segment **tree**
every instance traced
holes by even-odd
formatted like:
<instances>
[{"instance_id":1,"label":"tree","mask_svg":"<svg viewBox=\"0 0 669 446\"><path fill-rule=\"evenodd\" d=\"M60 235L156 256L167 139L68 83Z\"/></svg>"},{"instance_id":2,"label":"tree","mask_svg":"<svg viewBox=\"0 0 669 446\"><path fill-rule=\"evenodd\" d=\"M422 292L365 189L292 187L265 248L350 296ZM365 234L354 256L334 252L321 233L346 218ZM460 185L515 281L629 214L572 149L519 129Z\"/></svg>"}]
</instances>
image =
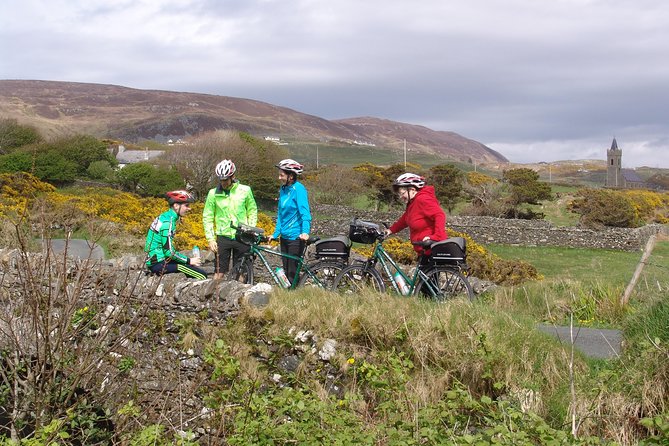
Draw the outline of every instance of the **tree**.
<instances>
[{"instance_id":1,"label":"tree","mask_svg":"<svg viewBox=\"0 0 669 446\"><path fill-rule=\"evenodd\" d=\"M88 168L92 162L99 161L106 161L112 166L119 164L108 149L105 143L91 136L85 135L76 135L74 136L57 140L47 144L44 150L50 150L58 152L67 160L75 164L77 169L77 176L85 176Z\"/></svg>"},{"instance_id":2,"label":"tree","mask_svg":"<svg viewBox=\"0 0 669 446\"><path fill-rule=\"evenodd\" d=\"M31 173L41 180L54 184L64 184L72 181L76 178L77 168L76 164L66 159L59 153L55 151L36 151L30 152L23 148L7 155L0 156L0 172L26 172Z\"/></svg>"},{"instance_id":3,"label":"tree","mask_svg":"<svg viewBox=\"0 0 669 446\"><path fill-rule=\"evenodd\" d=\"M353 170L349 168L335 165L331 165L320 169L308 182L309 195L314 198L320 203L335 205L351 205L357 195L363 192L364 188L364 177L362 173Z\"/></svg>"},{"instance_id":4,"label":"tree","mask_svg":"<svg viewBox=\"0 0 669 446\"><path fill-rule=\"evenodd\" d=\"M551 188L549 184L544 182L539 181L539 174L533 170L528 168L520 168L504 171L503 178L510 187L510 195L508 199L510 206L508 217L513 218L525 217L534 218L539 215L528 209L523 214L519 207L523 204L530 204L537 205L542 200L548 200L552 199Z\"/></svg>"},{"instance_id":5,"label":"tree","mask_svg":"<svg viewBox=\"0 0 669 446\"><path fill-rule=\"evenodd\" d=\"M131 192L144 196L154 196L156 197L163 196L168 190L185 189L185 183L183 179L174 168L156 167L146 161L129 165L119 170L116 175L118 184L125 190Z\"/></svg>"},{"instance_id":6,"label":"tree","mask_svg":"<svg viewBox=\"0 0 669 446\"><path fill-rule=\"evenodd\" d=\"M598 229L605 226L612 227L638 227L641 223L633 203L631 199L619 191L603 189L581 189L576 193L576 197L569 205L569 210L580 215L580 224L585 227Z\"/></svg>"},{"instance_id":7,"label":"tree","mask_svg":"<svg viewBox=\"0 0 669 446\"><path fill-rule=\"evenodd\" d=\"M261 200L272 200L276 197L278 187L274 165L281 159L287 157L285 150L270 142L258 140L247 134L224 130L204 134L193 141L192 145L175 147L162 158L176 168L198 197L205 197L209 189L217 184L214 172L215 167L222 159L231 159L237 167L237 178L244 183L252 185L254 196Z\"/></svg>"},{"instance_id":8,"label":"tree","mask_svg":"<svg viewBox=\"0 0 669 446\"><path fill-rule=\"evenodd\" d=\"M5 155L0 155L0 173L25 172L31 172L33 169L33 157L30 153L18 151Z\"/></svg>"},{"instance_id":9,"label":"tree","mask_svg":"<svg viewBox=\"0 0 669 446\"><path fill-rule=\"evenodd\" d=\"M430 184L434 186L436 195L442 205L444 205L450 214L461 197L463 190L464 172L452 164L443 164L432 167L429 171L429 175L428 179Z\"/></svg>"},{"instance_id":10,"label":"tree","mask_svg":"<svg viewBox=\"0 0 669 446\"><path fill-rule=\"evenodd\" d=\"M500 218L506 214L508 206L503 199L505 185L501 183L496 179L490 176L476 172L468 172L466 175L466 181L464 185L464 192L470 201L470 206L462 212L465 215L473 215L488 216Z\"/></svg>"},{"instance_id":11,"label":"tree","mask_svg":"<svg viewBox=\"0 0 669 446\"><path fill-rule=\"evenodd\" d=\"M34 175L44 181L57 185L63 185L74 181L77 176L78 171L78 167L76 163L65 158L59 151L49 150L36 153Z\"/></svg>"},{"instance_id":12,"label":"tree","mask_svg":"<svg viewBox=\"0 0 669 446\"><path fill-rule=\"evenodd\" d=\"M16 119L0 119L0 154L6 154L12 152L14 149L43 141L42 138L36 128L32 126L19 124Z\"/></svg>"},{"instance_id":13,"label":"tree","mask_svg":"<svg viewBox=\"0 0 669 446\"><path fill-rule=\"evenodd\" d=\"M91 162L87 170L87 174L91 179L108 181L112 179L114 175L114 170L108 161L102 160Z\"/></svg>"},{"instance_id":14,"label":"tree","mask_svg":"<svg viewBox=\"0 0 669 446\"><path fill-rule=\"evenodd\" d=\"M370 163L365 163L360 165L355 166L354 170L363 174L365 178L365 185L368 190L367 194L370 199L376 202L375 210L378 210L380 204L385 204L391 206L397 201L392 186L393 181L402 173L409 172L420 174L422 169L419 165L409 163L405 168L404 164L394 164L384 169L376 166Z\"/></svg>"}]
</instances>

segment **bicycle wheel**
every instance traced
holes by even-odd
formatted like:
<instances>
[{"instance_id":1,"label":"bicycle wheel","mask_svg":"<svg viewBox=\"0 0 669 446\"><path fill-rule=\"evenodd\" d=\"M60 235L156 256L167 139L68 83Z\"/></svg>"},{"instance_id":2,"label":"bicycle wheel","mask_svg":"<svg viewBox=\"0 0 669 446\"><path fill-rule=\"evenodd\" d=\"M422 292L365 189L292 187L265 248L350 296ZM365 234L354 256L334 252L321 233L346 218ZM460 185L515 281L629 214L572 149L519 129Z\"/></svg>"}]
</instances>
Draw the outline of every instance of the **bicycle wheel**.
<instances>
[{"instance_id":1,"label":"bicycle wheel","mask_svg":"<svg viewBox=\"0 0 669 446\"><path fill-rule=\"evenodd\" d=\"M233 267L230 273L230 280L237 281L246 284L254 284L254 280L253 259L249 257L243 257L237 265Z\"/></svg>"},{"instance_id":2,"label":"bicycle wheel","mask_svg":"<svg viewBox=\"0 0 669 446\"><path fill-rule=\"evenodd\" d=\"M334 262L320 261L306 267L307 269L302 274L298 286L307 286L322 287L326 289L331 289L337 276L346 265L341 262ZM314 275L320 282L320 283L315 280ZM310 271L313 275L311 275L306 271Z\"/></svg>"},{"instance_id":3,"label":"bicycle wheel","mask_svg":"<svg viewBox=\"0 0 669 446\"><path fill-rule=\"evenodd\" d=\"M466 277L456 270L437 266L425 272L428 278L429 285L425 283L421 276L415 288L414 294L421 294L439 301L443 301L455 298L466 298L471 301L475 297L471 286ZM432 296L433 290L438 290L438 295Z\"/></svg>"},{"instance_id":4,"label":"bicycle wheel","mask_svg":"<svg viewBox=\"0 0 669 446\"><path fill-rule=\"evenodd\" d=\"M370 288L380 292L385 292L385 286L382 278L377 270L372 267L369 267L363 264L346 266L334 280L332 289L344 294L357 294L362 290L366 288Z\"/></svg>"}]
</instances>

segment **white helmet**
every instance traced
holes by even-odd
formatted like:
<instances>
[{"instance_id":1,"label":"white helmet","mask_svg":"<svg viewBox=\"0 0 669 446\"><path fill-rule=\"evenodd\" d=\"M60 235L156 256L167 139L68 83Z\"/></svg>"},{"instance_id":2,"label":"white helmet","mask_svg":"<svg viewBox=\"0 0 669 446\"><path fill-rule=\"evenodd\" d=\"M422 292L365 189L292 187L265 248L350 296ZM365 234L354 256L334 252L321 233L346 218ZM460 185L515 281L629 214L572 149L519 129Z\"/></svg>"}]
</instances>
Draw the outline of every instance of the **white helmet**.
<instances>
[{"instance_id":1,"label":"white helmet","mask_svg":"<svg viewBox=\"0 0 669 446\"><path fill-rule=\"evenodd\" d=\"M235 174L236 170L236 166L231 160L227 160L227 159L222 161L216 166L215 171L216 176L221 180L227 179L231 177Z\"/></svg>"},{"instance_id":2,"label":"white helmet","mask_svg":"<svg viewBox=\"0 0 669 446\"><path fill-rule=\"evenodd\" d=\"M292 159L284 159L275 166L283 171L292 172L298 175L302 174L304 166L296 161Z\"/></svg>"},{"instance_id":3,"label":"white helmet","mask_svg":"<svg viewBox=\"0 0 669 446\"><path fill-rule=\"evenodd\" d=\"M404 173L398 177L393 183L393 189L395 190L402 187L414 187L417 189L422 189L425 185L425 181L424 177L411 173Z\"/></svg>"}]
</instances>

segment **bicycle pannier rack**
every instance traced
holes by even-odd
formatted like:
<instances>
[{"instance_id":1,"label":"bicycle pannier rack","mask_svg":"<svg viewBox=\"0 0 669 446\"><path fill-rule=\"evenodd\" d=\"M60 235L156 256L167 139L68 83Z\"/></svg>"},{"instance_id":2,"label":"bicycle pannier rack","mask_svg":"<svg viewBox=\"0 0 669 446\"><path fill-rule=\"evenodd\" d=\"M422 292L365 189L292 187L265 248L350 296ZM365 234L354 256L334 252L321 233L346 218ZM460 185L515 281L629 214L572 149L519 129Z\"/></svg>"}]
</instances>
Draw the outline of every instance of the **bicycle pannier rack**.
<instances>
[{"instance_id":1,"label":"bicycle pannier rack","mask_svg":"<svg viewBox=\"0 0 669 446\"><path fill-rule=\"evenodd\" d=\"M351 241L364 244L373 244L381 233L379 225L377 224L361 220L354 218L350 225L349 237Z\"/></svg>"},{"instance_id":2,"label":"bicycle pannier rack","mask_svg":"<svg viewBox=\"0 0 669 446\"><path fill-rule=\"evenodd\" d=\"M461 264L466 262L466 242L464 238L460 237L451 237L444 241L438 242L432 245L431 246L431 259L437 264Z\"/></svg>"},{"instance_id":3,"label":"bicycle pannier rack","mask_svg":"<svg viewBox=\"0 0 669 446\"><path fill-rule=\"evenodd\" d=\"M323 259L334 258L334 259L347 261L350 253L351 241L345 236L337 236L331 238L323 239L315 243L316 255L315 253L316 258Z\"/></svg>"},{"instance_id":4,"label":"bicycle pannier rack","mask_svg":"<svg viewBox=\"0 0 669 446\"><path fill-rule=\"evenodd\" d=\"M264 237L264 229L257 227L247 225L243 224L240 224L237 229L236 236L236 240L243 243L247 244L251 244L258 238Z\"/></svg>"}]
</instances>

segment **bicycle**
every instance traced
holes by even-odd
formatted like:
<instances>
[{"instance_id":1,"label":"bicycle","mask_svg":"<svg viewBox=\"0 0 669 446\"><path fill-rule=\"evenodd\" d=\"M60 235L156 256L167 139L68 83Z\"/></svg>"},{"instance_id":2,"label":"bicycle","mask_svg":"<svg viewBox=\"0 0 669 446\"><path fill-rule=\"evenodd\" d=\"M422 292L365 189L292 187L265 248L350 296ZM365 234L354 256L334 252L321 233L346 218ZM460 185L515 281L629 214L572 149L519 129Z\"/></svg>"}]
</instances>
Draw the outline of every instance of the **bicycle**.
<instances>
[{"instance_id":1,"label":"bicycle","mask_svg":"<svg viewBox=\"0 0 669 446\"><path fill-rule=\"evenodd\" d=\"M455 237L439 242L413 242L431 249L431 254L424 264L419 264L410 278L382 247L386 236L377 224L354 219L352 223L349 238L353 241L366 244L376 244L372 253L365 261L355 263L343 269L334 280L333 289L345 293L355 293L364 287L369 287L380 292L386 292L386 282L392 284L392 289L399 295L424 295L438 301L459 297L465 297L470 300L474 300L474 293L466 275L467 270L466 259L466 243L463 237Z\"/></svg>"},{"instance_id":2,"label":"bicycle","mask_svg":"<svg viewBox=\"0 0 669 446\"><path fill-rule=\"evenodd\" d=\"M261 245L268 241L263 229L242 224L238 226L232 226L237 232L237 240L249 246L249 251L245 253L237 264L232 267L230 278L242 283L255 284L255 274L254 267L257 258L277 286L287 289L293 289L303 286L314 286L330 290L334 279L343 268L347 266L351 242L345 237L335 237L321 240L318 236L311 237L306 241L304 250L299 257ZM281 275L282 268L273 268L267 256L292 259L297 262L296 274L286 282ZM306 248L312 244L316 244L316 261L308 263L305 257Z\"/></svg>"}]
</instances>

